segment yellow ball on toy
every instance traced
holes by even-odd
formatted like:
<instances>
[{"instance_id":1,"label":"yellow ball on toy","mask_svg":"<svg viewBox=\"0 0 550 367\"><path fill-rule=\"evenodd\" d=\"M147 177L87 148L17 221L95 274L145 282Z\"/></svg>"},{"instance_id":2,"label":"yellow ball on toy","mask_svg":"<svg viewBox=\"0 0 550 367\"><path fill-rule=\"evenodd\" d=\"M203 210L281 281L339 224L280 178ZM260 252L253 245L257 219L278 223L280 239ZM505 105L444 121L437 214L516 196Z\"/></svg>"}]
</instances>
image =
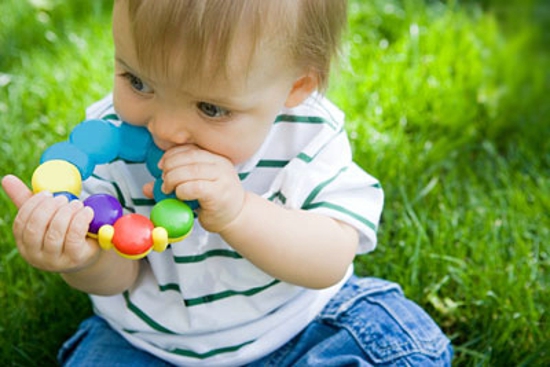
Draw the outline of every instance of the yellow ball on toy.
<instances>
[{"instance_id":1,"label":"yellow ball on toy","mask_svg":"<svg viewBox=\"0 0 550 367\"><path fill-rule=\"evenodd\" d=\"M48 191L52 193L64 192L68 192L78 196L80 195L82 186L82 180L79 170L72 164L63 160L50 160L52 161L47 161L37 167L32 176L32 185L34 193L37 193L43 191Z\"/></svg>"}]
</instances>

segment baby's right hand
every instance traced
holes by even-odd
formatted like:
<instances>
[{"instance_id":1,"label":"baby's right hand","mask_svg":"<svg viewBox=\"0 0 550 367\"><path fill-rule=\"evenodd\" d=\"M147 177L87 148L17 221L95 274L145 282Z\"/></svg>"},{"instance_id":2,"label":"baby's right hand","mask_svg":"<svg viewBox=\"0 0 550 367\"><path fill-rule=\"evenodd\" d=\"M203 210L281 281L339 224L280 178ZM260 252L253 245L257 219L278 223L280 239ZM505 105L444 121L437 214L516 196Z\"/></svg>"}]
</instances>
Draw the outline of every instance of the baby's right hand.
<instances>
[{"instance_id":1,"label":"baby's right hand","mask_svg":"<svg viewBox=\"0 0 550 367\"><path fill-rule=\"evenodd\" d=\"M29 189L21 180L14 176L8 175L2 179L2 187L19 210L13 224L13 232L16 244L21 255L29 264L39 269L54 272L69 272L81 270L94 263L98 258L101 250L96 241L87 237L88 226L93 218L93 209L83 206L82 202L75 200L70 202L63 196L54 197L51 193L44 192L33 195Z\"/></svg>"}]
</instances>

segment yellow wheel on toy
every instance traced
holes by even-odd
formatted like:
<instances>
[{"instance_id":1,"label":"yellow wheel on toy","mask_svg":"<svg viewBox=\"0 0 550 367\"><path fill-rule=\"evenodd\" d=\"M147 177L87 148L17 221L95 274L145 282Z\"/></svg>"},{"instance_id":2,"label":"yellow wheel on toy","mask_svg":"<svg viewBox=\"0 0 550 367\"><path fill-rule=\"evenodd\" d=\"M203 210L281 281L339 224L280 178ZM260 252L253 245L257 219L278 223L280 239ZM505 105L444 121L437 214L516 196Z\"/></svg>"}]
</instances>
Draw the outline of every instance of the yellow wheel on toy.
<instances>
[{"instance_id":1,"label":"yellow wheel on toy","mask_svg":"<svg viewBox=\"0 0 550 367\"><path fill-rule=\"evenodd\" d=\"M79 196L81 192L82 184L81 176L79 170L72 164L63 160L52 160L42 163L34 172L32 178L32 185L34 193L37 193L43 191L48 191L52 193L67 192Z\"/></svg>"}]
</instances>

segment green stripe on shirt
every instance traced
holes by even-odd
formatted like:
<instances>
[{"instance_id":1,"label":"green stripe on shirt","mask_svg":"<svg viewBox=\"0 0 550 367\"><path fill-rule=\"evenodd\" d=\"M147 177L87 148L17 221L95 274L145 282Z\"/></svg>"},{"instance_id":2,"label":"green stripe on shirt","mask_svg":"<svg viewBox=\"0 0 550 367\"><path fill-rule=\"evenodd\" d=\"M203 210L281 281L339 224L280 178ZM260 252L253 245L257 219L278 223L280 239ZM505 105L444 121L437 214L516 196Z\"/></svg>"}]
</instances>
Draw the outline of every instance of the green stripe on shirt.
<instances>
[{"instance_id":1,"label":"green stripe on shirt","mask_svg":"<svg viewBox=\"0 0 550 367\"><path fill-rule=\"evenodd\" d=\"M114 114L109 114L102 117L100 118L103 120L114 120L119 121L120 119L118 115ZM110 105L108 109L110 109L113 107L111 106Z\"/></svg>"},{"instance_id":2,"label":"green stripe on shirt","mask_svg":"<svg viewBox=\"0 0 550 367\"><path fill-rule=\"evenodd\" d=\"M362 223L374 231L378 230L377 229L376 225L372 222L366 218L339 205L327 202L320 202L316 203L313 203L301 209L308 210L319 208L325 208L333 210L342 213L355 219Z\"/></svg>"},{"instance_id":3,"label":"green stripe on shirt","mask_svg":"<svg viewBox=\"0 0 550 367\"><path fill-rule=\"evenodd\" d=\"M176 334L176 333L168 329L154 321L154 320L138 307L133 303L132 303L130 299L129 292L125 291L123 294L126 304L127 308L133 313L140 319L153 329L162 333L169 334Z\"/></svg>"},{"instance_id":4,"label":"green stripe on shirt","mask_svg":"<svg viewBox=\"0 0 550 367\"><path fill-rule=\"evenodd\" d=\"M260 160L257 164L255 168L283 168L290 162L287 160ZM238 174L241 181L243 181L252 173L250 172L243 172Z\"/></svg>"},{"instance_id":5,"label":"green stripe on shirt","mask_svg":"<svg viewBox=\"0 0 550 367\"><path fill-rule=\"evenodd\" d=\"M156 202L154 199L144 198L132 198L132 203L136 206L153 206L157 203Z\"/></svg>"},{"instance_id":6,"label":"green stripe on shirt","mask_svg":"<svg viewBox=\"0 0 550 367\"><path fill-rule=\"evenodd\" d=\"M344 166L346 167L341 168L334 176L325 181L321 183L312 190L304 202L303 206L302 204L302 209L303 209L311 204L311 203L323 189L335 180L344 172L348 169L348 166Z\"/></svg>"},{"instance_id":7,"label":"green stripe on shirt","mask_svg":"<svg viewBox=\"0 0 550 367\"><path fill-rule=\"evenodd\" d=\"M283 114L277 116L274 122L274 124L287 122L288 123L294 123L317 124L325 124L329 126L333 129L336 129L336 123L332 121L322 117L316 116L309 116L291 115L287 115Z\"/></svg>"},{"instance_id":8,"label":"green stripe on shirt","mask_svg":"<svg viewBox=\"0 0 550 367\"><path fill-rule=\"evenodd\" d=\"M288 160L260 160L256 166L256 167L271 168L282 168L286 166L289 162Z\"/></svg>"},{"instance_id":9,"label":"green stripe on shirt","mask_svg":"<svg viewBox=\"0 0 550 367\"><path fill-rule=\"evenodd\" d=\"M221 354L234 352L238 350L247 345L252 344L256 340L252 340L241 344L233 346L229 346L212 350L204 353L199 353L194 351L177 348L167 351L171 353L191 358L200 359L205 359Z\"/></svg>"},{"instance_id":10,"label":"green stripe on shirt","mask_svg":"<svg viewBox=\"0 0 550 367\"><path fill-rule=\"evenodd\" d=\"M242 291L229 290L217 293L190 299L184 299L185 306L191 307L203 304L208 303L214 302L223 299L234 296L244 296L249 297L255 295L264 291L275 285L279 284L281 282L278 280L273 280L273 281L263 286L257 287Z\"/></svg>"},{"instance_id":11,"label":"green stripe on shirt","mask_svg":"<svg viewBox=\"0 0 550 367\"><path fill-rule=\"evenodd\" d=\"M287 199L281 191L278 191L272 195L268 198L268 200L273 202L274 201L277 199L284 205L285 204Z\"/></svg>"},{"instance_id":12,"label":"green stripe on shirt","mask_svg":"<svg viewBox=\"0 0 550 367\"><path fill-rule=\"evenodd\" d=\"M189 256L175 256L174 261L179 264L184 264L201 262L209 258L214 257L223 257L237 259L242 259L241 255L234 251L221 249L216 249L214 250L208 251L202 254Z\"/></svg>"}]
</instances>

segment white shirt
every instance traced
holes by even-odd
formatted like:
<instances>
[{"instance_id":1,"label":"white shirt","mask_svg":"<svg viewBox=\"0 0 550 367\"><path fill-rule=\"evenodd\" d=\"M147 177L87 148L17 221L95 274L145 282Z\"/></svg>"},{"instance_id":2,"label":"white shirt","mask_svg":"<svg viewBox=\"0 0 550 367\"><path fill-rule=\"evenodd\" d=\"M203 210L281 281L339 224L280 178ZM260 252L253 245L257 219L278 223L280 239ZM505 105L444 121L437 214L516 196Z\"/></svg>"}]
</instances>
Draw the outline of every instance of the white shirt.
<instances>
[{"instance_id":1,"label":"white shirt","mask_svg":"<svg viewBox=\"0 0 550 367\"><path fill-rule=\"evenodd\" d=\"M311 290L276 280L236 253L218 234L206 232L196 220L192 234L181 242L173 244L163 253L152 252L141 263L139 276L134 286L122 294L108 297L91 296L95 312L104 318L132 344L176 365L195 366L233 366L249 363L279 348L307 326L351 275L353 266L339 284L323 290ZM352 162L351 149L343 124L344 114L324 97L314 95L298 107L281 111L261 148L247 161L236 167L244 188L287 208L308 210L335 218L356 228L360 236L359 253L372 251L376 244L376 230L383 204L383 192L378 182ZM153 180L144 164L119 161L97 167L92 177L83 183L86 193L106 192L117 196L126 209L148 216L153 203L142 195L142 185ZM87 118L117 119L109 96L88 109Z\"/></svg>"}]
</instances>

